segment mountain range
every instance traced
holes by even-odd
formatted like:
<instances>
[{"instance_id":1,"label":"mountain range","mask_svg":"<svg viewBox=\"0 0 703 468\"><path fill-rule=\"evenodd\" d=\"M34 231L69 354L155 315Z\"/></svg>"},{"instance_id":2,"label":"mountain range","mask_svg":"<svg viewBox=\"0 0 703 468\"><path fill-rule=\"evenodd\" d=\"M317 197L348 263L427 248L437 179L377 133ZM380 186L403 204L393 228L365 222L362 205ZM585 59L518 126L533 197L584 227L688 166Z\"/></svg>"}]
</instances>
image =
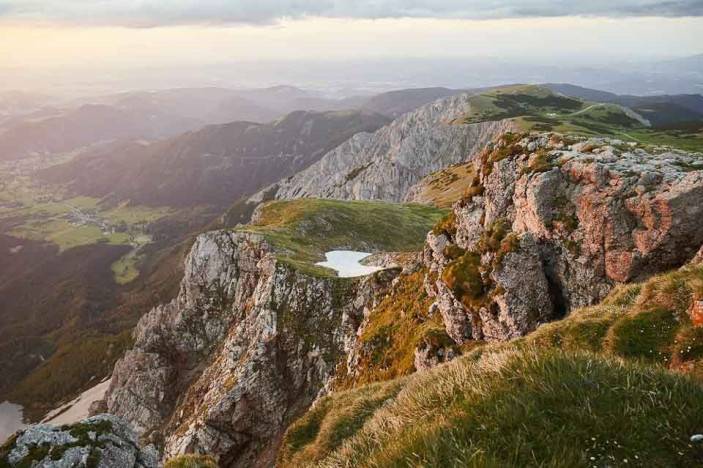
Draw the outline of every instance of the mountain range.
<instances>
[{"instance_id":1,"label":"mountain range","mask_svg":"<svg viewBox=\"0 0 703 468\"><path fill-rule=\"evenodd\" d=\"M315 162L325 154L357 133L373 132L390 121L380 114L371 114L360 111L342 111L332 112L296 111L270 123L237 122L210 126L172 138L152 143L140 142L119 143L84 152L66 163L50 167L39 174L41 178L49 183L63 184L73 192L116 202L127 200L137 204L175 207L205 205L225 206L241 196L255 192L259 188L296 173Z\"/></svg>"},{"instance_id":2,"label":"mountain range","mask_svg":"<svg viewBox=\"0 0 703 468\"><path fill-rule=\"evenodd\" d=\"M299 110L306 110L319 112L356 109L367 112L383 114L391 118L438 98L458 91L439 88L404 90L366 97L351 97L343 99L329 99L309 91L287 86L280 86L266 89L236 90L217 88L180 89L148 92L133 92L77 99L68 102L38 105L46 100L38 96L6 94L5 99L7 110L16 109L17 99L23 96L25 105L32 99L37 104L32 112L26 114L14 112L13 116L0 121L0 160L20 158L28 155L75 151L89 145L128 139L155 140L173 136L211 124L220 124L238 121L265 123Z\"/></svg>"},{"instance_id":3,"label":"mountain range","mask_svg":"<svg viewBox=\"0 0 703 468\"><path fill-rule=\"evenodd\" d=\"M538 459L555 466L641 457L656 466L693 466L702 454L690 437L701 430L701 243L698 221L703 203L703 98L699 95L647 96L620 95L563 84L502 86L472 90L429 88L333 101L289 86L257 90L181 90L106 96L44 119L10 124L0 136L6 165L23 177L0 179L0 247L11 259L0 266L1 373L12 377L0 387L0 395L23 404L34 419L109 376L108 391L91 406L91 414L110 413L54 429L29 428L0 449L0 461L14 464L64 460L79 452L106 461L112 452L149 468L171 459L171 466L264 466L431 465L526 466ZM372 253L365 261L381 271L352 279L319 264L330 250ZM137 270L136 277L122 283L112 273L127 263ZM159 109L158 126L142 125L153 109ZM84 238L89 223L98 223L97 240Z\"/></svg>"}]
</instances>

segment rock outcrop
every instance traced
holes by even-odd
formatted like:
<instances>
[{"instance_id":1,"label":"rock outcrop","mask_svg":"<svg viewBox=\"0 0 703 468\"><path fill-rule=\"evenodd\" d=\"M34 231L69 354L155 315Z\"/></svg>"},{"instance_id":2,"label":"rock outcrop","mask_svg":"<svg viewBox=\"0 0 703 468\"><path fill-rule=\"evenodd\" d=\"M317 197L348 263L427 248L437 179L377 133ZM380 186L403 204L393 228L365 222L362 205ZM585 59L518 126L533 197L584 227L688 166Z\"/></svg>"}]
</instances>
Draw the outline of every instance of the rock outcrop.
<instances>
[{"instance_id":1,"label":"rock outcrop","mask_svg":"<svg viewBox=\"0 0 703 468\"><path fill-rule=\"evenodd\" d=\"M277 443L289 422L303 412L327 386L353 340L366 308L371 307L397 273L398 269L379 272L372 276L355 279L311 276L277 259L271 247L261 235L241 232L217 231L199 235L186 261L185 274L178 297L168 304L154 309L140 320L135 332L135 345L116 365L106 399L108 410L133 424L144 440L154 442L163 448L165 458L184 453L207 453L216 457L222 466L268 466L272 464Z\"/></svg>"},{"instance_id":2,"label":"rock outcrop","mask_svg":"<svg viewBox=\"0 0 703 468\"><path fill-rule=\"evenodd\" d=\"M474 166L465 196L454 206L453 211L428 234L422 259L407 253L376 254L368 262L391 268L363 278L347 279L315 275L288 257L279 257L263 235L254 230L216 231L199 236L189 254L179 295L170 303L156 308L142 318L135 331L135 346L116 364L104 405L107 410L132 424L144 443L155 443L166 458L186 453L205 453L214 456L221 466L271 466L286 426L335 385L335 379L361 380L363 363L378 344L375 335L361 343L375 307L411 320L425 321L428 334L403 353L403 369L429 369L458 355L467 340L505 340L520 336L576 307L597 303L616 285L681 265L693 258L703 241L699 220L703 210L703 175L695 156L676 151L651 151L609 140L572 140L553 134L516 135L504 132L506 123L497 123L483 135L502 133L496 142L472 157ZM317 195L353 198L401 198L414 179L382 175L383 158L373 163L379 177L369 175L361 185L336 185L337 189ZM427 124L431 132L456 132ZM395 297L407 297L407 304L393 303ZM261 209L252 216L261 222Z\"/></svg>"},{"instance_id":3,"label":"rock outcrop","mask_svg":"<svg viewBox=\"0 0 703 468\"><path fill-rule=\"evenodd\" d=\"M469 111L469 99L471 95L466 93L449 97L424 106L399 118L374 133L360 133L325 155L322 159L305 170L278 183L276 199L288 199L306 197L365 200L370 199L400 202L404 199L409 189L426 175L455 163L465 161L500 134L514 128L514 124L510 120L472 124L463 124L463 118Z\"/></svg>"},{"instance_id":4,"label":"rock outcrop","mask_svg":"<svg viewBox=\"0 0 703 468\"><path fill-rule=\"evenodd\" d=\"M646 149L613 140L598 139L566 141L560 135L548 134L515 135L507 133L473 160L478 177L448 218L428 235L424 257L430 272L426 279L427 292L436 298L434 308L441 313L448 333L458 344L470 339L505 340L524 335L542 323L563 315L573 308L597 303L617 284L643 279L649 275L679 266L692 259L703 242L700 220L703 213L703 172L698 162L700 156L666 149Z\"/></svg>"},{"instance_id":5,"label":"rock outcrop","mask_svg":"<svg viewBox=\"0 0 703 468\"><path fill-rule=\"evenodd\" d=\"M136 433L124 422L115 416L103 414L86 419L76 424L67 426L35 425L19 433L0 448L0 466L19 467L39 466L48 468L75 467L120 468L156 468L158 464L158 453L152 445L142 449L138 443Z\"/></svg>"}]
</instances>

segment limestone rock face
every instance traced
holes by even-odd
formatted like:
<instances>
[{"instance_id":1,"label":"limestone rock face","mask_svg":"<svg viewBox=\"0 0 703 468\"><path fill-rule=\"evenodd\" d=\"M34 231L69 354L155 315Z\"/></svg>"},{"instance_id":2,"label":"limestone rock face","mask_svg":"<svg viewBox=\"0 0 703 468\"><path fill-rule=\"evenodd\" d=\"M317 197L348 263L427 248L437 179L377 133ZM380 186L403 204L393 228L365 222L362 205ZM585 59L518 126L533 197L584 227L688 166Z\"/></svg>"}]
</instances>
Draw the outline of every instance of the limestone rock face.
<instances>
[{"instance_id":1,"label":"limestone rock face","mask_svg":"<svg viewBox=\"0 0 703 468\"><path fill-rule=\"evenodd\" d=\"M426 280L427 292L436 298L435 306L442 315L448 333L458 344L468 339L504 340L524 335L540 324L563 314L574 308L597 303L617 284L642 279L651 274L679 266L693 258L703 242L703 231L700 227L703 213L703 171L697 169L696 162L700 156L663 148L646 149L614 140L600 139L565 141L563 137L551 134L512 135L505 134L473 160L478 179L465 198L456 204L449 219L428 235L423 259L430 272Z\"/></svg>"},{"instance_id":2,"label":"limestone rock face","mask_svg":"<svg viewBox=\"0 0 703 468\"><path fill-rule=\"evenodd\" d=\"M519 244L498 263L490 274L491 280L495 287L492 300L495 307L485 307L480 310L483 336L487 340L500 340L517 337L534 328L535 324L547 321L554 316L554 308L549 296L549 285L544 272L537 244L530 234L526 233L519 238Z\"/></svg>"},{"instance_id":3,"label":"limestone rock face","mask_svg":"<svg viewBox=\"0 0 703 468\"><path fill-rule=\"evenodd\" d=\"M0 456L0 464L11 467L38 466L50 468L91 466L101 468L156 468L158 464L158 453L152 445L142 449L138 444L136 433L123 421L115 416L102 414L84 420L74 425L60 427L48 425L40 425L32 426L16 435L9 446L4 446Z\"/></svg>"},{"instance_id":4,"label":"limestone rock face","mask_svg":"<svg viewBox=\"0 0 703 468\"><path fill-rule=\"evenodd\" d=\"M489 122L474 124L463 124L462 119L469 111L469 93L446 98L424 106L413 112L404 115L372 134L366 133L358 134L327 154L319 161L300 173L279 183L276 198L285 199L308 197L346 199L371 199L401 202L411 188L426 175L455 163L467 160L498 135L513 128L514 124L509 121Z\"/></svg>"},{"instance_id":5,"label":"limestone rock face","mask_svg":"<svg viewBox=\"0 0 703 468\"><path fill-rule=\"evenodd\" d=\"M185 274L179 295L169 304L157 307L141 319L135 331L135 345L116 365L106 399L108 410L133 424L143 439L154 442L162 448L165 458L185 453L206 453L216 457L222 466L270 466L273 462L277 444L290 421L302 413L328 385L352 344L365 309L370 308L397 274L397 270L381 271L372 276L356 279L310 276L278 260L265 240L257 234L216 231L199 236L187 258Z\"/></svg>"},{"instance_id":6,"label":"limestone rock face","mask_svg":"<svg viewBox=\"0 0 703 468\"><path fill-rule=\"evenodd\" d=\"M238 307L252 295L259 278L258 264L269 252L268 246L260 236L221 232L199 235L186 261L185 270L180 293L171 303L157 307L141 318L135 330L135 345L115 366L111 383L106 396L106 402L110 413L125 417L140 434L147 433L160 426L172 410L173 404L183 390L183 375L195 372L202 363L223 338L231 323L245 315Z\"/></svg>"}]
</instances>

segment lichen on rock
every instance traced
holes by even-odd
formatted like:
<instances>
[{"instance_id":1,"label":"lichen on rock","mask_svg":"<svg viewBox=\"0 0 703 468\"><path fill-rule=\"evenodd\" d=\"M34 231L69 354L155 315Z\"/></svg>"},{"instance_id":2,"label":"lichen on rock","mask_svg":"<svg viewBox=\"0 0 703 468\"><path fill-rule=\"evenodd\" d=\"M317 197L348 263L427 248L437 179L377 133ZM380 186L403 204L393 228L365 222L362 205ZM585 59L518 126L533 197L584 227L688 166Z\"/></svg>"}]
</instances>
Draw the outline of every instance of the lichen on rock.
<instances>
[{"instance_id":1,"label":"lichen on rock","mask_svg":"<svg viewBox=\"0 0 703 468\"><path fill-rule=\"evenodd\" d=\"M158 464L158 453L153 446L140 447L136 433L122 420L112 415L102 414L84 420L76 424L63 426L41 425L32 426L9 439L0 449L0 466L17 467L39 466L47 468L74 467L103 468L156 468Z\"/></svg>"}]
</instances>

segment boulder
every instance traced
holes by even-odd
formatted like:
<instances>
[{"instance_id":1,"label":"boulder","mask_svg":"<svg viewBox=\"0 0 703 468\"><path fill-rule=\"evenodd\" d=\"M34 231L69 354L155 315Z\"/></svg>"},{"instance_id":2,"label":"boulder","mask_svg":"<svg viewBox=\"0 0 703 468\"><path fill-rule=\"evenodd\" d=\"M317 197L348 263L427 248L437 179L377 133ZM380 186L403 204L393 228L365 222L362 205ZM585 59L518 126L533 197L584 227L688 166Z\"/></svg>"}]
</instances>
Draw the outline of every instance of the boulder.
<instances>
[{"instance_id":1,"label":"boulder","mask_svg":"<svg viewBox=\"0 0 703 468\"><path fill-rule=\"evenodd\" d=\"M88 418L76 424L64 426L38 425L32 426L12 437L0 450L0 465L12 467L39 466L47 468L78 467L119 468L155 468L159 467L158 454L154 446L140 447L134 430L121 419L112 415L103 414Z\"/></svg>"}]
</instances>

